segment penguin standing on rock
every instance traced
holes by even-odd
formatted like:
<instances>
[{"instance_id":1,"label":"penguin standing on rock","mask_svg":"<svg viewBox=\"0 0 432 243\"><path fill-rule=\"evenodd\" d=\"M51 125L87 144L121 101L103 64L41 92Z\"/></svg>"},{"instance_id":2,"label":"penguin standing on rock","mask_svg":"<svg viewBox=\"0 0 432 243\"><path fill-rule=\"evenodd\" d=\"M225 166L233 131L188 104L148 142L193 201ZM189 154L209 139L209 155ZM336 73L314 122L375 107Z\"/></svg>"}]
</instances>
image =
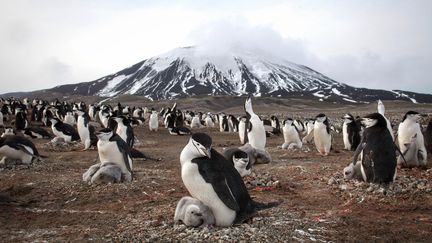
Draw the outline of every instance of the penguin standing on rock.
<instances>
[{"instance_id":1,"label":"penguin standing on rock","mask_svg":"<svg viewBox=\"0 0 432 243\"><path fill-rule=\"evenodd\" d=\"M5 164L6 160L7 159L20 160L21 163L26 164L30 164L36 159L41 159L40 155L34 144L28 139L24 137L15 135L8 135L0 138L0 156L4 156L0 162L0 164Z\"/></svg>"},{"instance_id":2,"label":"penguin standing on rock","mask_svg":"<svg viewBox=\"0 0 432 243\"><path fill-rule=\"evenodd\" d=\"M344 147L345 149L355 151L360 141L360 128L358 127L356 122L354 118L351 114L345 114L343 118L344 120L342 128Z\"/></svg>"},{"instance_id":3,"label":"penguin standing on rock","mask_svg":"<svg viewBox=\"0 0 432 243\"><path fill-rule=\"evenodd\" d=\"M360 178L367 182L378 183L388 183L394 181L396 174L396 168L397 164L396 159L396 147L393 142L391 135L387 128L387 120L379 113L374 113L363 117L362 122L365 126L362 139L354 154L352 162L349 166L344 169L344 175L346 179Z\"/></svg>"},{"instance_id":4,"label":"penguin standing on rock","mask_svg":"<svg viewBox=\"0 0 432 243\"><path fill-rule=\"evenodd\" d=\"M325 156L329 154L331 148L332 142L332 136L329 121L325 114L320 114L316 116L316 119L314 124L313 135L315 145L319 153Z\"/></svg>"},{"instance_id":5,"label":"penguin standing on rock","mask_svg":"<svg viewBox=\"0 0 432 243\"><path fill-rule=\"evenodd\" d=\"M89 124L90 120L90 118L89 114L84 111L79 110L75 112L78 114L77 124L77 128L80 139L84 146L84 150L86 150L90 148L90 146L96 146L97 140L97 138L95 134L95 128Z\"/></svg>"},{"instance_id":6,"label":"penguin standing on rock","mask_svg":"<svg viewBox=\"0 0 432 243\"><path fill-rule=\"evenodd\" d=\"M194 133L180 154L181 172L181 176L184 184L191 196L199 200L210 208L214 215L217 226L230 226L235 223L240 223L250 218L259 210L275 206L280 203L261 204L252 200L240 175L231 163L220 154L216 150L212 149L212 141L211 137L203 133Z\"/></svg>"},{"instance_id":7,"label":"penguin standing on rock","mask_svg":"<svg viewBox=\"0 0 432 243\"><path fill-rule=\"evenodd\" d=\"M406 153L410 147L410 144L414 141L416 145L411 146L411 149L415 147L417 151L414 152L416 158L413 159L407 158L406 163L399 163L403 167L415 167L426 166L427 162L427 152L425 147L424 138L421 129L420 125L418 122L423 115L419 114L418 112L412 111L408 111L403 118L402 122L399 124L398 131L398 137L397 137L400 150L401 150L402 154ZM411 140L414 138L415 136L415 140ZM403 161L400 158L399 161Z\"/></svg>"},{"instance_id":8,"label":"penguin standing on rock","mask_svg":"<svg viewBox=\"0 0 432 243\"><path fill-rule=\"evenodd\" d=\"M100 139L97 143L99 158L102 167L108 164L113 164L120 168L122 173L122 181L131 182L133 174L132 169L133 169L132 162L132 158L130 152L130 148L128 144L118 135L114 133L111 129L105 128L98 132L96 136Z\"/></svg>"},{"instance_id":9,"label":"penguin standing on rock","mask_svg":"<svg viewBox=\"0 0 432 243\"><path fill-rule=\"evenodd\" d=\"M255 114L252 108L252 102L250 97L248 97L245 102L244 106L247 118L246 125L247 135L249 143L253 147L256 149L265 150L266 140L266 134L263 122L258 115Z\"/></svg>"}]
</instances>

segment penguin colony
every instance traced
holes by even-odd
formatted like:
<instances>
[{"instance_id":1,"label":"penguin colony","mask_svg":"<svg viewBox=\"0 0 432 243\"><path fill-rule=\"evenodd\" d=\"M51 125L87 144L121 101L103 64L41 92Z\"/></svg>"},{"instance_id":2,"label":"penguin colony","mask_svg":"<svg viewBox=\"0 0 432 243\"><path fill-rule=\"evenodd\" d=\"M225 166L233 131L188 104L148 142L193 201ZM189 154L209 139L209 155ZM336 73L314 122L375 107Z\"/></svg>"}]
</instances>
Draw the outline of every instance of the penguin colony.
<instances>
[{"instance_id":1,"label":"penguin colony","mask_svg":"<svg viewBox=\"0 0 432 243\"><path fill-rule=\"evenodd\" d=\"M265 120L253 111L252 100L249 96L244 102L244 113L237 117L232 114L188 111L179 110L175 102L172 107L165 107L158 111L153 108L124 106L119 103L113 106L106 104L67 103L56 100L52 102L36 99L31 102L12 98L0 100L0 127L4 128L0 141L0 165L4 165L9 159L28 165L43 160L32 140L37 139L46 139L61 140L67 143L81 142L84 150L95 148L98 152L98 162L90 167L83 175L83 181L90 184L130 182L134 180L133 159L139 157L148 158L134 148L137 139L133 130L134 126L140 126L148 120L149 132L160 132L160 127L164 127L170 135L187 136L187 141L179 156L181 168L181 178L190 195L180 199L175 210L174 221L192 227L199 227L207 225L226 226L244 222L251 218L257 211L277 206L280 202L261 203L253 200L248 193L242 178L251 174L253 165L257 163L270 163L272 159L266 149L266 137L283 135L284 143L279 147L293 152L303 149L304 145L312 143L319 155L328 156L333 150L333 136L339 129L342 133L344 149L353 153L352 160L343 171L345 178L375 183L389 183L395 180L398 167L427 167L427 155L432 151L432 120L423 128L420 121L426 116L415 111L407 111L394 132L395 125L385 115L385 108L382 100L378 101L377 110L361 118L345 113L339 121L332 121L324 114L317 114L315 118L300 119L272 116ZM202 127L213 128L225 133L238 133L240 146L218 151L213 147L213 140L208 134L197 132ZM14 127L4 127L10 123ZM42 126L32 126L32 124L42 124Z\"/></svg>"}]
</instances>

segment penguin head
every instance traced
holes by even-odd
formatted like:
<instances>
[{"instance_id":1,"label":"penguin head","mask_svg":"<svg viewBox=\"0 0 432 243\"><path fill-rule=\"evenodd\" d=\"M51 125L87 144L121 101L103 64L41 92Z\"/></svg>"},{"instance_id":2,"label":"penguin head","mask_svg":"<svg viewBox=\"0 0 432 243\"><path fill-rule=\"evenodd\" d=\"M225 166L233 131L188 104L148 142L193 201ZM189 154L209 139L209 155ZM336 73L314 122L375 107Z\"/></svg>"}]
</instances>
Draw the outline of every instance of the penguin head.
<instances>
[{"instance_id":1,"label":"penguin head","mask_svg":"<svg viewBox=\"0 0 432 243\"><path fill-rule=\"evenodd\" d=\"M191 142L199 155L211 158L211 154L212 140L210 136L204 133L194 133L191 138Z\"/></svg>"},{"instance_id":2,"label":"penguin head","mask_svg":"<svg viewBox=\"0 0 432 243\"><path fill-rule=\"evenodd\" d=\"M117 123L126 125L129 124L129 121L127 117L123 116L118 116L120 117L115 117L114 119Z\"/></svg>"},{"instance_id":3,"label":"penguin head","mask_svg":"<svg viewBox=\"0 0 432 243\"><path fill-rule=\"evenodd\" d=\"M363 116L361 123L367 128L374 127L387 127L387 124L385 118L379 113L373 113L368 115L367 114L364 118Z\"/></svg>"},{"instance_id":4,"label":"penguin head","mask_svg":"<svg viewBox=\"0 0 432 243\"><path fill-rule=\"evenodd\" d=\"M343 119L345 123L350 123L354 121L354 117L350 114L346 114L341 118Z\"/></svg>"},{"instance_id":5,"label":"penguin head","mask_svg":"<svg viewBox=\"0 0 432 243\"><path fill-rule=\"evenodd\" d=\"M316 121L319 122L323 123L326 119L327 121L327 119L326 115L321 113L322 114L318 114L316 117Z\"/></svg>"},{"instance_id":6,"label":"penguin head","mask_svg":"<svg viewBox=\"0 0 432 243\"><path fill-rule=\"evenodd\" d=\"M53 126L54 125L58 123L61 123L61 120L57 118L51 118L49 119Z\"/></svg>"},{"instance_id":7,"label":"penguin head","mask_svg":"<svg viewBox=\"0 0 432 243\"><path fill-rule=\"evenodd\" d=\"M283 125L288 126L292 126L293 124L293 119L291 118L287 118L287 119L283 121Z\"/></svg>"},{"instance_id":8,"label":"penguin head","mask_svg":"<svg viewBox=\"0 0 432 243\"><path fill-rule=\"evenodd\" d=\"M415 111L408 111L404 116L402 122L404 122L406 120L417 122L420 120L423 115Z\"/></svg>"},{"instance_id":9,"label":"penguin head","mask_svg":"<svg viewBox=\"0 0 432 243\"><path fill-rule=\"evenodd\" d=\"M382 101L381 101L379 98L377 107L378 113L379 113L383 115L385 114L385 107Z\"/></svg>"},{"instance_id":10,"label":"penguin head","mask_svg":"<svg viewBox=\"0 0 432 243\"><path fill-rule=\"evenodd\" d=\"M189 205L186 210L185 214L184 223L189 226L197 227L201 226L204 222L203 215L200 209L197 205Z\"/></svg>"},{"instance_id":11,"label":"penguin head","mask_svg":"<svg viewBox=\"0 0 432 243\"><path fill-rule=\"evenodd\" d=\"M250 118L253 113L254 113L252 107L252 103L250 95L246 100L245 103L244 108L248 118Z\"/></svg>"},{"instance_id":12,"label":"penguin head","mask_svg":"<svg viewBox=\"0 0 432 243\"><path fill-rule=\"evenodd\" d=\"M99 139L103 141L107 141L113 136L114 132L110 128L107 128L103 129L96 133L96 135Z\"/></svg>"},{"instance_id":13,"label":"penguin head","mask_svg":"<svg viewBox=\"0 0 432 243\"><path fill-rule=\"evenodd\" d=\"M80 116L84 115L84 111L80 110L76 110L75 113L79 116Z\"/></svg>"}]
</instances>

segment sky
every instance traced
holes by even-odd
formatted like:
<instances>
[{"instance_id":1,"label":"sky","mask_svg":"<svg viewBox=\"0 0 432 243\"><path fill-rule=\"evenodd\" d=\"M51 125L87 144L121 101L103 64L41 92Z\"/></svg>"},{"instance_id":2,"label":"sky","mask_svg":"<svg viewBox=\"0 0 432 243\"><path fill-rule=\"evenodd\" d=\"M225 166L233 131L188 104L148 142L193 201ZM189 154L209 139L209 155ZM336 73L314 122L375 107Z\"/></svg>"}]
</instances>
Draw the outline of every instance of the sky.
<instances>
[{"instance_id":1,"label":"sky","mask_svg":"<svg viewBox=\"0 0 432 243\"><path fill-rule=\"evenodd\" d=\"M242 46L278 55L290 61L310 67L337 81L358 87L386 89L399 89L424 93L432 93L432 80L428 69L432 67L432 0L343 0L295 0L240 0L236 1L180 0L176 1L114 0L0 0L0 93L38 90L65 84L91 81L116 72L143 60L178 47L196 45L222 51L227 47Z\"/></svg>"}]
</instances>

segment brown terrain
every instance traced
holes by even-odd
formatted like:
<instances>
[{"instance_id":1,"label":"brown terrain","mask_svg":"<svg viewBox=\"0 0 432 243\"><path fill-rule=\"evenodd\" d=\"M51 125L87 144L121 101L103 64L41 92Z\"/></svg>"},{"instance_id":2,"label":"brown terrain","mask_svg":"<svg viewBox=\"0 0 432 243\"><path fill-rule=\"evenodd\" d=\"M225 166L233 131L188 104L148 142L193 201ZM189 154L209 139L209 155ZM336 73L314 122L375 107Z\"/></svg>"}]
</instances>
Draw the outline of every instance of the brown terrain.
<instances>
[{"instance_id":1,"label":"brown terrain","mask_svg":"<svg viewBox=\"0 0 432 243\"><path fill-rule=\"evenodd\" d=\"M342 179L342 170L351 160L352 152L343 150L342 134L335 134L334 149L327 158L318 155L313 145L307 144L303 150L290 151L276 148L283 143L283 136L267 137L267 148L273 159L272 163L253 166L254 174L246 179L249 191L256 201L264 202L283 201L278 207L261 211L249 222L227 228L212 227L188 228L182 225L174 225L173 221L176 204L181 197L188 195L180 176L179 154L188 140L189 136L171 136L163 126L158 132L149 132L147 123L134 129L139 142L137 149L158 160L134 161L135 179L130 184L88 185L82 181L82 175L91 165L95 164L98 156L96 149L83 152L81 144L62 147L53 147L48 144L49 140L33 140L42 155L48 157L30 166L10 165L0 170L0 233L2 242L43 241L98 241L254 241L263 242L312 241L325 242L330 241L385 242L389 241L406 242L432 242L432 169L399 169L396 181L387 187ZM355 105L326 103L303 100L267 98L253 100L255 113L265 116L276 114L281 117L309 118L323 111L336 123L340 124L340 118L346 111L356 115L362 115L376 111L376 104ZM177 101L179 109L184 109L241 114L244 98L205 97ZM237 133L222 133L216 128L195 129L212 136L215 149L219 151L228 147L240 146ZM406 111L431 112L432 105L420 105L403 102L385 102L387 112L393 120L400 119ZM159 108L166 105L172 106L173 102L152 102L123 96L121 103ZM432 163L429 155L429 168ZM114 103L118 100L109 100Z\"/></svg>"}]
</instances>

